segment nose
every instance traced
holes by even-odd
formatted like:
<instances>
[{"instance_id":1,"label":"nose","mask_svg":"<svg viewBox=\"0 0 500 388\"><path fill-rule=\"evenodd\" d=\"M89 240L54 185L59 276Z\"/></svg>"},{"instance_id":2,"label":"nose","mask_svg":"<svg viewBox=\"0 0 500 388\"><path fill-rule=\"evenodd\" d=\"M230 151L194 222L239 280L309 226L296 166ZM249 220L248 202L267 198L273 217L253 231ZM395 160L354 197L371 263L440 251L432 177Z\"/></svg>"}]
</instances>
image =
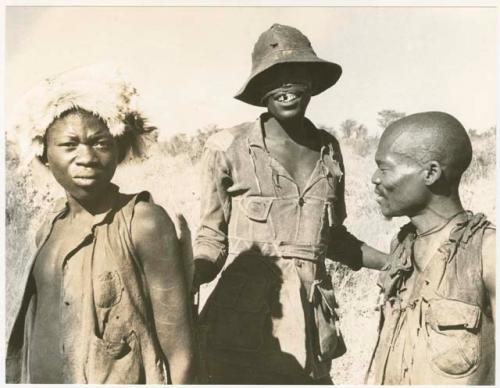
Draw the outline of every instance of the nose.
<instances>
[{"instance_id":1,"label":"nose","mask_svg":"<svg viewBox=\"0 0 500 388\"><path fill-rule=\"evenodd\" d=\"M380 184L381 180L380 181L379 169L376 169L372 176L371 181L374 185L376 185Z\"/></svg>"},{"instance_id":2,"label":"nose","mask_svg":"<svg viewBox=\"0 0 500 388\"><path fill-rule=\"evenodd\" d=\"M76 163L77 165L88 166L95 164L97 162L97 158L92 146L87 145L83 144L80 144L78 148L77 158L76 159Z\"/></svg>"}]
</instances>

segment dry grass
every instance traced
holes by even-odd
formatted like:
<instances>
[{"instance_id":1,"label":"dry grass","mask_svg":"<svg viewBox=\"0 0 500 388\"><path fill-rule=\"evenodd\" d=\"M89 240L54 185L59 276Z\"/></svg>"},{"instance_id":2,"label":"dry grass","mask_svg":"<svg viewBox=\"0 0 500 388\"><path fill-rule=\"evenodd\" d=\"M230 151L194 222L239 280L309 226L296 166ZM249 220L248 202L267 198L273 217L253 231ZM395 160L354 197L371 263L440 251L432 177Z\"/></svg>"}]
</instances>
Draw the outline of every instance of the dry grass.
<instances>
[{"instance_id":1,"label":"dry grass","mask_svg":"<svg viewBox=\"0 0 500 388\"><path fill-rule=\"evenodd\" d=\"M139 190L149 190L155 200L171 212L176 210L185 216L194 235L198 226L199 202L200 197L198 156L202 143L196 139L190 152L179 151L179 145L175 156L169 155L172 147L164 144L152 149L152 156L141 164L132 164L124 166L117 171L114 181L119 184L124 192L135 192ZM364 269L355 273L342 266L334 264L334 279L342 317L341 323L348 349L347 354L333 363L332 375L336 384L358 384L362 382L376 337L377 315L375 309L378 290L376 283L377 272ZM29 174L21 174L15 171L15 161L9 158L7 165L6 194L6 262L8 287L12 268L20 268L19 262L25 262L32 253L35 232L41 221L43 213L52 205L54 198L62 193L47 172L42 167ZM400 219L387 222L380 214L373 196L370 178L374 168L373 157L377 140L345 139L342 144L347 173L346 180L348 215L347 226L357 237L382 250L387 250L392 236L406 220ZM492 129L483 136L473 136L474 159L464 178L461 193L465 208L483 212L495 222L495 195L496 191L495 172L495 134ZM10 313L9 298L7 298L7 318Z\"/></svg>"}]
</instances>

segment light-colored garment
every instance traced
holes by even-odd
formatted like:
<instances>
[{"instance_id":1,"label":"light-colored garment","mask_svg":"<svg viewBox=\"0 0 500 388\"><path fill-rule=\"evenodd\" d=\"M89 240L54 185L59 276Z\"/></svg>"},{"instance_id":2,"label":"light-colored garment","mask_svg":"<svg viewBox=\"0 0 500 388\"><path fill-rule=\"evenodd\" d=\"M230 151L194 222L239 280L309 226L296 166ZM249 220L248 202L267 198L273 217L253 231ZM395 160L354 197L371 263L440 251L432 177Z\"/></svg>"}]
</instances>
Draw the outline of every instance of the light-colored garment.
<instances>
[{"instance_id":1,"label":"light-colored garment","mask_svg":"<svg viewBox=\"0 0 500 388\"><path fill-rule=\"evenodd\" d=\"M142 200L150 201L150 195L146 192L135 195L118 194L118 188L114 186L114 191L110 193L115 199L113 208L101 216L96 217L95 222L80 243L64 258L62 266L61 313L59 318L62 329L60 340L63 362L61 366L64 383L161 384L167 381L166 364L156 335L150 299L142 266L134 251L130 233L135 204ZM30 276L36 257L36 253L25 270L20 287L15 323L8 333L7 370L7 382L29 383L30 335L36 307L36 289ZM42 226L39 250L50 235L54 222L68 211L66 201L60 201Z\"/></svg>"},{"instance_id":2,"label":"light-colored garment","mask_svg":"<svg viewBox=\"0 0 500 388\"><path fill-rule=\"evenodd\" d=\"M346 216L344 197L344 175L342 158L338 141L325 131L317 130L311 122L305 122L311 131L318 131L322 141L320 157L306 186L299 195L298 185L286 170L267 150L263 136L262 117L255 122L248 123L219 132L208 139L201 163L203 167L202 173L201 222L194 246L194 258L204 257L212 261L221 269L228 254L238 255L252 247L265 256L292 257L315 261L325 258L330 240L330 227L341 225Z\"/></svg>"},{"instance_id":3,"label":"light-colored garment","mask_svg":"<svg viewBox=\"0 0 500 388\"><path fill-rule=\"evenodd\" d=\"M482 214L467 213L467 220L459 222L452 230L448 240L437 251L423 272L419 273L413 270L412 253L415 231L412 224L405 225L399 233L388 264L381 274L379 284L382 290L381 323L378 342L373 357L368 376L368 382L374 384L435 384L494 384L495 349L494 338L494 328L489 301L482 278L482 238L485 229L492 226ZM415 276L412 289L405 287L410 276Z\"/></svg>"},{"instance_id":4,"label":"light-colored garment","mask_svg":"<svg viewBox=\"0 0 500 388\"><path fill-rule=\"evenodd\" d=\"M200 321L207 326L208 372L215 382L248 383L301 383L306 384L329 375L331 359L343 353L335 322L338 318L335 312L336 305L330 278L325 269L325 258L333 241L332 232L336 227L341 228L345 216L343 164L339 144L333 136L317 129L306 119L306 125L320 136L322 145L320 155L307 184L301 192L291 175L268 151L265 145L261 116L256 122L244 124L215 134L207 141L202 161L202 210L201 224L194 245L194 258L212 261L223 273L202 314ZM223 375L231 373L231 364L246 368L246 375L225 380Z\"/></svg>"}]
</instances>

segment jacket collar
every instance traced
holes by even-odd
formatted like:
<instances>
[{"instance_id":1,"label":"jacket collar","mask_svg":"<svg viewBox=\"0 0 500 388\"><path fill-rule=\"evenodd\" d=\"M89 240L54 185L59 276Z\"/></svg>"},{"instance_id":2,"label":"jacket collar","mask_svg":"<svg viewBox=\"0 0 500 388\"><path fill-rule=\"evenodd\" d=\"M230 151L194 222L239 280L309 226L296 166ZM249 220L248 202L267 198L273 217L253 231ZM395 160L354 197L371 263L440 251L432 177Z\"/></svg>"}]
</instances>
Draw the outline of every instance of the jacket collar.
<instances>
[{"instance_id":1,"label":"jacket collar","mask_svg":"<svg viewBox=\"0 0 500 388\"><path fill-rule=\"evenodd\" d=\"M255 122L251 124L251 128L248 137L248 142L249 146L253 146L258 147L264 150L267 150L264 140L264 131L263 124L271 115L267 112L261 114ZM312 131L313 130L319 130L312 123L309 119L305 118L305 125L310 127ZM321 144L322 146L321 153L323 156L324 149L326 145L326 140L324 136L320 133Z\"/></svg>"},{"instance_id":2,"label":"jacket collar","mask_svg":"<svg viewBox=\"0 0 500 388\"><path fill-rule=\"evenodd\" d=\"M258 119L253 123L250 131L248 137L248 142L249 146L255 146L260 148L266 150L264 139L264 135L263 122L270 116L267 112L260 115Z\"/></svg>"}]
</instances>

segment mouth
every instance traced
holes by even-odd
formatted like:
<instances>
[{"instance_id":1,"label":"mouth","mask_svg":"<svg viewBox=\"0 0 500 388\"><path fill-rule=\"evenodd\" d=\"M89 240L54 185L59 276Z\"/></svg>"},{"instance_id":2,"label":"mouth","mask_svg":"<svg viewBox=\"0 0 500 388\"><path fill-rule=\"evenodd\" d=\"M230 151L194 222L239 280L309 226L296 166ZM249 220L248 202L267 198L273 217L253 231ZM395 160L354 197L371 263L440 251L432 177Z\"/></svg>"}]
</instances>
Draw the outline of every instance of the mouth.
<instances>
[{"instance_id":1,"label":"mouth","mask_svg":"<svg viewBox=\"0 0 500 388\"><path fill-rule=\"evenodd\" d=\"M377 203L379 203L386 198L377 190L374 190L374 191L376 198L377 199L375 199Z\"/></svg>"},{"instance_id":2,"label":"mouth","mask_svg":"<svg viewBox=\"0 0 500 388\"><path fill-rule=\"evenodd\" d=\"M74 178L77 179L95 179L99 177L101 175L97 173L90 173L88 174L83 174L75 175Z\"/></svg>"},{"instance_id":3,"label":"mouth","mask_svg":"<svg viewBox=\"0 0 500 388\"><path fill-rule=\"evenodd\" d=\"M299 98L299 95L295 93L291 92L282 92L284 93L279 93L275 98L275 100L281 103L285 103L285 104L294 102L296 100Z\"/></svg>"},{"instance_id":4,"label":"mouth","mask_svg":"<svg viewBox=\"0 0 500 388\"><path fill-rule=\"evenodd\" d=\"M73 177L73 180L79 184L84 186L87 185L91 185L100 180L100 175L98 174L86 174L84 175L78 175Z\"/></svg>"}]
</instances>

